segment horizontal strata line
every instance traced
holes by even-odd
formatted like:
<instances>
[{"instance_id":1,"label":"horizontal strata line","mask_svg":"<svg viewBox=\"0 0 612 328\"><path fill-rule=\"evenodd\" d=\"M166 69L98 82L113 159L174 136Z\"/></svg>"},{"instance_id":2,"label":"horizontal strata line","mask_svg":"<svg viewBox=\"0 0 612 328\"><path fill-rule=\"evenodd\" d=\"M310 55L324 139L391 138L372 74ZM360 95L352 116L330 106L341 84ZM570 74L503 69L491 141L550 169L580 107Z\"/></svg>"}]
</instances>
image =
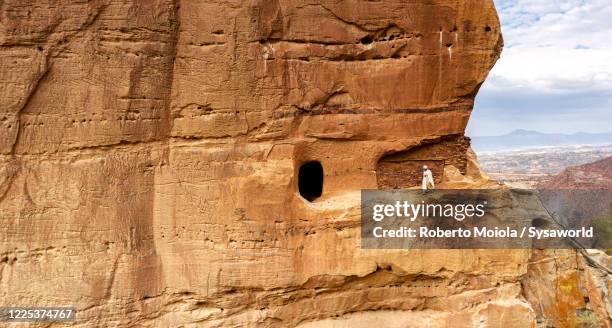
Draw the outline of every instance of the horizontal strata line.
<instances>
[{"instance_id":1,"label":"horizontal strata line","mask_svg":"<svg viewBox=\"0 0 612 328\"><path fill-rule=\"evenodd\" d=\"M339 62L356 62L371 61L392 60L413 59L423 57L448 57L448 53L433 52L435 53L407 53L396 56L392 50L391 53L384 56L380 55L373 57L363 57L362 53L350 54L331 54L328 56L303 56L287 57L282 54L278 56L273 56L266 59L266 61L272 62L276 60L291 61L314 62L320 61ZM465 54L471 55L474 52L468 51L464 51Z\"/></svg>"},{"instance_id":2,"label":"horizontal strata line","mask_svg":"<svg viewBox=\"0 0 612 328\"><path fill-rule=\"evenodd\" d=\"M249 43L255 43L273 45L283 43L294 44L298 44L309 45L307 44L326 46L339 46L356 45L359 43L351 42L330 41L314 40L308 40L294 39L290 40L272 39L265 39L261 40L254 40Z\"/></svg>"},{"instance_id":3,"label":"horizontal strata line","mask_svg":"<svg viewBox=\"0 0 612 328\"><path fill-rule=\"evenodd\" d=\"M440 107L428 108L411 108L389 109L359 109L337 108L310 109L297 108L301 112L279 113L276 116L274 113L272 118L280 118L290 116L306 116L329 115L339 114L354 115L374 115L378 114L382 115L405 114L425 114L440 113L460 111L470 111L473 105L469 105L452 105Z\"/></svg>"},{"instance_id":4,"label":"horizontal strata line","mask_svg":"<svg viewBox=\"0 0 612 328\"><path fill-rule=\"evenodd\" d=\"M159 139L143 141L133 141L123 140L113 143L97 145L87 145L71 147L66 149L49 152L23 153L7 154L0 154L0 159L4 158L21 157L47 157L52 158L58 155L67 155L72 154L79 155L83 155L83 152L90 154L97 153L104 153L110 150L121 148L127 149L139 146L155 145L168 146L168 141L179 140L186 142L200 142L205 140L214 141L221 141L225 140L230 141L250 134L251 130L246 133L241 133L235 136L222 136L218 137L206 136L180 136L176 135L160 136ZM381 115L414 114L451 113L452 112L468 112L472 109L472 104L451 104L447 106L428 108L412 108L390 109L355 109L329 108L309 110L298 108L299 112L273 113L271 119L276 119L293 116L297 117L304 116L333 115ZM256 140L249 143L257 144ZM269 142L262 140L261 143Z\"/></svg>"},{"instance_id":5,"label":"horizontal strata line","mask_svg":"<svg viewBox=\"0 0 612 328\"><path fill-rule=\"evenodd\" d=\"M160 149L165 148L180 147L188 143L203 144L215 146L222 145L250 144L252 145L261 144L263 145L270 144L270 140L264 140L245 142L236 142L243 134L239 136L208 137L170 136L165 136L158 140L142 141L126 141L115 143L100 145L91 145L75 147L54 151L30 153L18 153L14 154L4 153L0 154L0 163L6 163L16 158L57 159L64 159L68 157L87 156L92 155L105 154L111 151L119 150L132 151L143 151Z\"/></svg>"},{"instance_id":6,"label":"horizontal strata line","mask_svg":"<svg viewBox=\"0 0 612 328\"><path fill-rule=\"evenodd\" d=\"M295 106L300 112L290 112L284 113L272 111L272 118L279 118L291 116L304 116L327 115L339 114L356 115L362 114L369 115L418 114L437 113L446 112L471 110L472 105L452 105L429 108L414 108L382 109L378 108L372 109L358 109L342 108L331 106L327 106L323 108L307 109ZM33 114L27 113L21 115L25 118L42 118L42 124L45 118L58 118L63 121L76 120L78 124L84 119L83 123L95 123L103 121L119 121L126 120L131 121L144 120L162 120L161 116L147 117L142 117L148 113L117 112L107 114L103 113L95 113L91 116L84 116L91 113L69 113L70 117L62 116L66 114L45 114L47 113ZM237 115L234 111L223 112L221 111L212 111L198 116L203 116L217 114ZM188 119L193 117L178 116L168 120L177 119ZM125 117L131 115L139 116L133 119ZM5 113L7 118L13 113Z\"/></svg>"},{"instance_id":7,"label":"horizontal strata line","mask_svg":"<svg viewBox=\"0 0 612 328\"><path fill-rule=\"evenodd\" d=\"M265 60L272 62L276 60L289 61L312 62L314 63L319 62L339 62L354 63L384 61L392 61L411 60L420 56L416 54L409 54L403 56L395 57L391 56L387 57L383 57L361 58L357 55L350 57L343 56L335 57L332 56L328 57L306 57L284 58L269 58Z\"/></svg>"},{"instance_id":8,"label":"horizontal strata line","mask_svg":"<svg viewBox=\"0 0 612 328\"><path fill-rule=\"evenodd\" d=\"M106 154L112 151L121 151L117 154L125 154L126 151L135 152L175 148L179 148L191 144L197 144L198 147L205 146L231 146L248 144L253 145L274 145L279 143L284 144L293 144L292 138L284 139L267 139L247 141L241 138L249 134L241 134L236 136L211 137L209 136L168 136L160 140L110 144L76 147L49 152L24 153L8 154L9 153L0 154L0 164L5 164L20 158L42 160L53 160L74 159L81 156L87 157ZM327 138L317 138L321 139L330 140ZM451 133L448 135L454 135L457 133Z\"/></svg>"},{"instance_id":9,"label":"horizontal strata line","mask_svg":"<svg viewBox=\"0 0 612 328\"><path fill-rule=\"evenodd\" d=\"M60 150L43 152L6 154L0 154L0 160L3 159L9 160L15 157L25 157L48 158L52 159L57 158L64 158L65 155L72 155L76 156L83 155L93 155L101 153L105 153L110 150L123 149L138 149L139 146L141 150L149 149L146 147L153 147L155 146L166 147L169 138L165 137L159 140L141 141L127 141L123 140L115 143L96 145L88 145L72 147Z\"/></svg>"}]
</instances>

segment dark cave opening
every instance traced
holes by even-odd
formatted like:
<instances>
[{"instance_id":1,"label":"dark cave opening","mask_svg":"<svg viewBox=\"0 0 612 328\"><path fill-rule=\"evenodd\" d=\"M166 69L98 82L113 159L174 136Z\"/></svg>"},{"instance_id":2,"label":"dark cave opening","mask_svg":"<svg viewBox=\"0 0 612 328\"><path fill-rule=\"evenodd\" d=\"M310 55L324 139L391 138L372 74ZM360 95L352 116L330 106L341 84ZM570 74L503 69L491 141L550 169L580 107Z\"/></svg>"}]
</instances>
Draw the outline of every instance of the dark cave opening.
<instances>
[{"instance_id":1,"label":"dark cave opening","mask_svg":"<svg viewBox=\"0 0 612 328\"><path fill-rule=\"evenodd\" d=\"M298 187L300 195L306 199L311 202L321 196L323 188L323 168L320 162L316 161L313 161L302 164L299 170L298 179Z\"/></svg>"},{"instance_id":2,"label":"dark cave opening","mask_svg":"<svg viewBox=\"0 0 612 328\"><path fill-rule=\"evenodd\" d=\"M361 39L360 42L365 45L370 44L374 41L373 40L371 36L369 35L367 35Z\"/></svg>"}]
</instances>

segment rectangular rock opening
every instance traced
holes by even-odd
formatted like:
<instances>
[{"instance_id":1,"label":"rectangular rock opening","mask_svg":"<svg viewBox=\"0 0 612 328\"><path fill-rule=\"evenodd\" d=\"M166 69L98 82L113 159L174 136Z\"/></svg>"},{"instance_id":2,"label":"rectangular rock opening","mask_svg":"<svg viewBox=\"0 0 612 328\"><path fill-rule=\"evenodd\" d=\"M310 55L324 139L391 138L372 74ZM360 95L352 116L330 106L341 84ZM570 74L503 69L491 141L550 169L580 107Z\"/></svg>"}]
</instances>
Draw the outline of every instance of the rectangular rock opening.
<instances>
[{"instance_id":1,"label":"rectangular rock opening","mask_svg":"<svg viewBox=\"0 0 612 328\"><path fill-rule=\"evenodd\" d=\"M443 181L444 175L444 167L447 165L453 165L464 175L467 166L466 153L469 146L469 139L462 136L448 136L434 143L422 145L408 150L391 154L381 158L377 164L376 172L377 186L380 189L400 189L421 187L423 167L425 164L432 171L436 185Z\"/></svg>"},{"instance_id":2,"label":"rectangular rock opening","mask_svg":"<svg viewBox=\"0 0 612 328\"><path fill-rule=\"evenodd\" d=\"M444 166L444 160L421 160L403 159L399 159L386 159L379 161L377 169L377 184L379 189L403 189L421 186L423 172L422 168L425 164L433 172L435 185L442 181Z\"/></svg>"}]
</instances>

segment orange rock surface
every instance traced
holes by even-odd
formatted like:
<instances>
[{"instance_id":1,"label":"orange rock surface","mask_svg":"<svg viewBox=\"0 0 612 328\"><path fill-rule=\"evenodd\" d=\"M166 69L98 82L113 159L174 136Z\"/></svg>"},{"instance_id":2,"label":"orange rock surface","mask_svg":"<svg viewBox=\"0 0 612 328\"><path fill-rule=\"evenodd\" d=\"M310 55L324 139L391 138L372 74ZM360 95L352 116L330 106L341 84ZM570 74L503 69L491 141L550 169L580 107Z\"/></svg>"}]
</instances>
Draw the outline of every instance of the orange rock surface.
<instances>
[{"instance_id":1,"label":"orange rock surface","mask_svg":"<svg viewBox=\"0 0 612 328\"><path fill-rule=\"evenodd\" d=\"M77 327L143 326L148 327L327 327L332 326L371 327L374 323L390 327L536 327L536 312L522 294L521 277L528 272L529 250L361 250L359 236L359 189L377 188L379 159L397 153L411 166L430 160L441 184L482 185L482 178L468 149L463 135L478 89L498 57L502 46L499 22L491 0L343 1L319 0L138 1L42 2L4 1L0 9L0 78L2 98L0 113L0 304L19 306L76 306L78 313ZM310 202L300 196L297 180L301 164L317 160L325 170L321 196ZM414 184L408 180L393 182L402 187Z\"/></svg>"}]
</instances>

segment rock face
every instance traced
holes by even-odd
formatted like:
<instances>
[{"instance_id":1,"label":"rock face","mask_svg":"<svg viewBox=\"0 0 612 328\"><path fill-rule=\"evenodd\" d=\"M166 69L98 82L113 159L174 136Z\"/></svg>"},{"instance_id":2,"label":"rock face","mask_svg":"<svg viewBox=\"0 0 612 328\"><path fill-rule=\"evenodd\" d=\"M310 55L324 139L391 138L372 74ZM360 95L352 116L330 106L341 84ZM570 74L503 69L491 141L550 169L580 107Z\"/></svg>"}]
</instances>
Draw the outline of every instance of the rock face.
<instances>
[{"instance_id":1,"label":"rock face","mask_svg":"<svg viewBox=\"0 0 612 328\"><path fill-rule=\"evenodd\" d=\"M600 218L607 214L611 210L612 202L612 156L595 162L569 167L551 178L538 184L543 201L549 204L549 209L558 214L558 219L567 224L590 226L593 219Z\"/></svg>"},{"instance_id":2,"label":"rock face","mask_svg":"<svg viewBox=\"0 0 612 328\"><path fill-rule=\"evenodd\" d=\"M612 327L612 275L586 264L583 257L576 257L575 252L558 250L554 251L533 251L528 271L523 280L526 299L531 303L541 321L547 325L566 327L581 326L588 326L589 318L593 318L602 327ZM601 218L610 213L612 198L612 157L591 163L569 167L547 181L538 184L541 200L556 217L557 221L567 226L578 226L592 227L594 219ZM612 257L601 251L595 250L588 250L587 256L608 269L612 269ZM600 248L609 246L607 239L602 245L586 245Z\"/></svg>"},{"instance_id":3,"label":"rock face","mask_svg":"<svg viewBox=\"0 0 612 328\"><path fill-rule=\"evenodd\" d=\"M579 189L583 188L594 189L612 189L612 156L592 163L569 167L547 181L540 184L538 188L555 189Z\"/></svg>"},{"instance_id":4,"label":"rock face","mask_svg":"<svg viewBox=\"0 0 612 328\"><path fill-rule=\"evenodd\" d=\"M388 326L457 327L534 327L536 313L522 295L521 277L528 272L529 250L415 250L381 251L359 249L359 189L415 185L414 177L406 173L426 161L443 185L483 185L463 134L478 89L500 53L502 40L492 0L346 1L259 0L251 1L132 1L48 2L5 1L0 10L0 75L2 102L0 113L0 298L5 305L78 307L78 326L214 326L370 327L374 321ZM299 195L298 177L323 193L311 202ZM303 163L318 162L323 169L323 180L299 173Z\"/></svg>"}]
</instances>

